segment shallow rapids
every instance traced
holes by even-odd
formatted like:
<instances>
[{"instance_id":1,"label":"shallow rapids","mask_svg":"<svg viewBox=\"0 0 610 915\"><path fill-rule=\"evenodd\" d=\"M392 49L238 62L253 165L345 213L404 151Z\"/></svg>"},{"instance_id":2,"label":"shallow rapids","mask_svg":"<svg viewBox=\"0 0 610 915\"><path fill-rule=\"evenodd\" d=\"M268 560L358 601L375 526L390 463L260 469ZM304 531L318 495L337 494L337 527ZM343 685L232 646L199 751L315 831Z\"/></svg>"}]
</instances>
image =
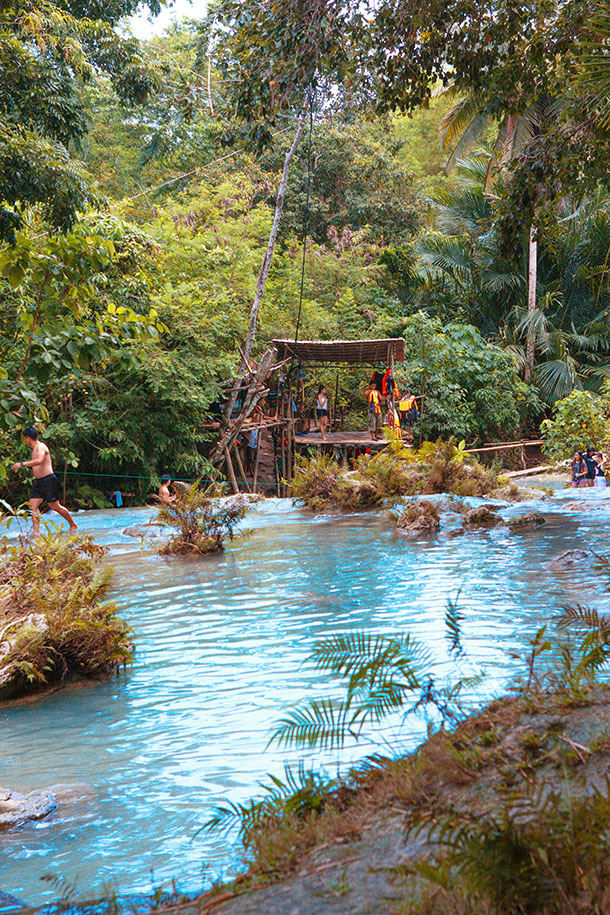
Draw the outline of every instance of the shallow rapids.
<instances>
[{"instance_id":1,"label":"shallow rapids","mask_svg":"<svg viewBox=\"0 0 610 915\"><path fill-rule=\"evenodd\" d=\"M63 689L46 697L0 709L0 785L23 792L37 790L54 793L59 807L49 818L0 835L0 888L34 905L57 898L63 887L74 887L71 900L91 898L111 890L122 894L147 892L174 879L182 890L195 890L239 865L239 850L235 839L199 830L217 804L251 798L268 771L281 775L284 763L308 757L302 752L265 746L281 714L304 698L328 695L333 688L305 661L316 639L326 635L360 629L389 634L410 632L430 647L436 673L450 672L444 618L447 599L459 595L464 643L472 671L482 668L488 673L472 703L501 692L519 667L506 651L518 649L566 603L587 602L605 611L609 605L605 579L587 567L557 572L549 563L566 549L607 550L610 502L601 492L557 490L550 499L502 508L504 516L534 508L544 514L548 523L532 531L514 534L503 528L451 538L442 533L415 541L399 538L383 513L348 516L313 516L284 500L267 500L246 518L251 537L229 545L225 554L200 560L159 557L122 531L151 519L151 509L79 513L80 531L92 531L99 542L108 545L116 570L113 595L134 632L136 656L133 668L113 681ZM319 757L331 772L338 758L343 767L371 750L413 746L423 733L424 723L395 721L371 738L374 743Z\"/></svg>"}]
</instances>

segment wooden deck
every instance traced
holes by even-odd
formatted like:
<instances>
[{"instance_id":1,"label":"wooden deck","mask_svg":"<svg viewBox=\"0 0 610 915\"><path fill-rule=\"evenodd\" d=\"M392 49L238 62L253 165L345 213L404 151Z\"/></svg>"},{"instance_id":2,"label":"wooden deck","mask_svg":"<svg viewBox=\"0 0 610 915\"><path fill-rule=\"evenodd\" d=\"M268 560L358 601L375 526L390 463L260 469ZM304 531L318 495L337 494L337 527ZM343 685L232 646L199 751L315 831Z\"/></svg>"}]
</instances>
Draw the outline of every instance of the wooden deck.
<instances>
[{"instance_id":1,"label":"wooden deck","mask_svg":"<svg viewBox=\"0 0 610 915\"><path fill-rule=\"evenodd\" d=\"M380 450L386 447L389 442L384 438L373 442L369 431L353 431L349 432L335 432L327 433L326 439L322 440L319 432L312 432L306 435L301 434L295 435L294 442L296 447L336 448L345 449L352 447L361 449L367 447L373 450Z\"/></svg>"}]
</instances>

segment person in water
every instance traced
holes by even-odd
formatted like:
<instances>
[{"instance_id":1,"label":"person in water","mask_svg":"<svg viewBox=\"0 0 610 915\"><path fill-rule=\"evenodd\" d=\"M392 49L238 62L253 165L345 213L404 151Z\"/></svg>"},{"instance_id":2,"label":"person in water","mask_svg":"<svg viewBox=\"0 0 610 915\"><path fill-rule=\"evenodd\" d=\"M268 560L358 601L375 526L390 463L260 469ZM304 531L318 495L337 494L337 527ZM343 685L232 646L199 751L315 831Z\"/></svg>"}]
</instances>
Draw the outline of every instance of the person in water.
<instances>
[{"instance_id":1,"label":"person in water","mask_svg":"<svg viewBox=\"0 0 610 915\"><path fill-rule=\"evenodd\" d=\"M605 466L606 462L605 457L601 452L595 452L594 457L596 464L596 474L594 480L594 486L600 488L604 488L607 486L607 482L605 474Z\"/></svg>"},{"instance_id":2,"label":"person in water","mask_svg":"<svg viewBox=\"0 0 610 915\"><path fill-rule=\"evenodd\" d=\"M160 502L168 504L174 501L176 496L170 487L171 487L171 476L168 474L164 474L161 478L161 484L158 489L157 496Z\"/></svg>"},{"instance_id":3,"label":"person in water","mask_svg":"<svg viewBox=\"0 0 610 915\"><path fill-rule=\"evenodd\" d=\"M326 440L326 432L328 424L328 418L329 414L328 409L328 401L326 392L326 388L324 385L320 385L316 403L316 412L319 423L320 431L322 440Z\"/></svg>"},{"instance_id":4,"label":"person in water","mask_svg":"<svg viewBox=\"0 0 610 915\"><path fill-rule=\"evenodd\" d=\"M587 470L586 477L586 485L593 488L597 469L597 464L594 457L595 451L592 445L589 445L583 455Z\"/></svg>"},{"instance_id":5,"label":"person in water","mask_svg":"<svg viewBox=\"0 0 610 915\"><path fill-rule=\"evenodd\" d=\"M368 397L368 406L369 428L372 440L375 441L381 436L383 417L381 406L381 396L375 383L372 383L369 390Z\"/></svg>"},{"instance_id":6,"label":"person in water","mask_svg":"<svg viewBox=\"0 0 610 915\"><path fill-rule=\"evenodd\" d=\"M587 466L584 460L582 452L577 450L571 463L572 483L572 487L581 487L587 485Z\"/></svg>"},{"instance_id":7,"label":"person in water","mask_svg":"<svg viewBox=\"0 0 610 915\"><path fill-rule=\"evenodd\" d=\"M34 482L30 493L29 506L32 519L33 531L34 536L38 536L40 520L40 505L45 500L51 509L55 511L68 522L70 532L74 533L78 528L69 511L59 501L60 486L59 481L54 472L50 452L48 446L39 440L38 430L31 426L27 426L22 433L25 444L32 450L32 460L16 462L12 467L12 471L16 472L27 467L32 467Z\"/></svg>"}]
</instances>

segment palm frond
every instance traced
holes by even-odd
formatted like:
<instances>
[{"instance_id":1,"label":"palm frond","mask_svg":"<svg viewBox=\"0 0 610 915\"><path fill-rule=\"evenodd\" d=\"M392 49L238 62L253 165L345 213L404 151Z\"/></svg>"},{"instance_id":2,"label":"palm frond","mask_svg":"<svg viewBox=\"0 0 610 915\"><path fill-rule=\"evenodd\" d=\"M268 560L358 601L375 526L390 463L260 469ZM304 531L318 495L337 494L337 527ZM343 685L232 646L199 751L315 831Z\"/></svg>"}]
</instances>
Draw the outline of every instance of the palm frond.
<instances>
[{"instance_id":1,"label":"palm frond","mask_svg":"<svg viewBox=\"0 0 610 915\"><path fill-rule=\"evenodd\" d=\"M446 634L449 644L449 653L457 659L464 653L461 638L462 634L461 629L461 624L464 618L459 609L458 603L460 594L459 589L454 599L447 598L445 617L445 624Z\"/></svg>"},{"instance_id":2,"label":"palm frond","mask_svg":"<svg viewBox=\"0 0 610 915\"><path fill-rule=\"evenodd\" d=\"M295 709L285 718L281 720L271 736L269 743L276 743L280 746L296 746L317 747L323 749L337 749L343 747L348 736L358 738L362 725L354 720L354 715L349 705L343 702L334 702L328 698L321 700L312 700L304 707Z\"/></svg>"},{"instance_id":3,"label":"palm frond","mask_svg":"<svg viewBox=\"0 0 610 915\"><path fill-rule=\"evenodd\" d=\"M560 628L567 628L575 625L579 625L592 630L598 630L602 632L610 634L610 616L606 615L602 615L594 608L577 604L573 606L567 606L563 608L557 623Z\"/></svg>"}]
</instances>

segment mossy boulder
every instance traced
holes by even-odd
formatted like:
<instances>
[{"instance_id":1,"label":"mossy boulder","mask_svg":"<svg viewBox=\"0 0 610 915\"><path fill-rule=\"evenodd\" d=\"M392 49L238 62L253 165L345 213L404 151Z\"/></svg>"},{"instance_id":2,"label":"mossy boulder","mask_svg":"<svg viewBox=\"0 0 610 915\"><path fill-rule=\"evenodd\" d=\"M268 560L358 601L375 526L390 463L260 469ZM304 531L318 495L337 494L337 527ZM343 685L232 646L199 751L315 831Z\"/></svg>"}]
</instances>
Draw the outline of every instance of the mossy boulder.
<instances>
[{"instance_id":1,"label":"mossy boulder","mask_svg":"<svg viewBox=\"0 0 610 915\"><path fill-rule=\"evenodd\" d=\"M513 532L519 532L534 529L546 523L546 519L541 513L534 511L530 511L517 515L509 519L507 523L509 528Z\"/></svg>"},{"instance_id":2,"label":"mossy boulder","mask_svg":"<svg viewBox=\"0 0 610 915\"><path fill-rule=\"evenodd\" d=\"M410 500L405 505L396 523L397 529L401 534L410 536L425 533L434 533L440 529L440 524L439 511L436 505L426 500Z\"/></svg>"},{"instance_id":3,"label":"mossy boulder","mask_svg":"<svg viewBox=\"0 0 610 915\"><path fill-rule=\"evenodd\" d=\"M486 506L482 506L469 510L463 516L463 524L465 528L494 527L504 523L500 515L495 511Z\"/></svg>"}]
</instances>

